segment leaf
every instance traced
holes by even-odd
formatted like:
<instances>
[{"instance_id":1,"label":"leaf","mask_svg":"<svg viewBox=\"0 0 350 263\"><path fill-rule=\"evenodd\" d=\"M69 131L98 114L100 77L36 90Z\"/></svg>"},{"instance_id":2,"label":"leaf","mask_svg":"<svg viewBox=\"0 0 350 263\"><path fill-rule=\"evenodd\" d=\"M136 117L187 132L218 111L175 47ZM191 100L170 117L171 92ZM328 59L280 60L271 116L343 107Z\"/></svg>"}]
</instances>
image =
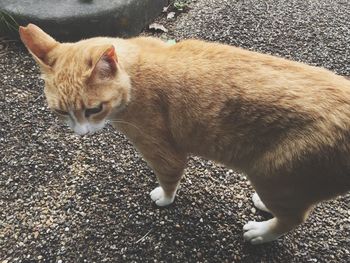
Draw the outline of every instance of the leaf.
<instances>
[{"instance_id":1,"label":"leaf","mask_svg":"<svg viewBox=\"0 0 350 263\"><path fill-rule=\"evenodd\" d=\"M157 23L153 23L149 25L149 29L152 29L156 31L168 32L168 28L167 30L163 25Z\"/></svg>"},{"instance_id":2,"label":"leaf","mask_svg":"<svg viewBox=\"0 0 350 263\"><path fill-rule=\"evenodd\" d=\"M175 9L180 12L182 12L186 10L187 8L188 10L189 5L188 1L184 0L177 0L179 1L175 1L174 5L173 3Z\"/></svg>"},{"instance_id":3,"label":"leaf","mask_svg":"<svg viewBox=\"0 0 350 263\"><path fill-rule=\"evenodd\" d=\"M170 6L166 6L165 8L164 6L162 12L165 13L167 12Z\"/></svg>"},{"instance_id":4,"label":"leaf","mask_svg":"<svg viewBox=\"0 0 350 263\"><path fill-rule=\"evenodd\" d=\"M167 15L167 19L173 19L174 18L176 13L174 12L169 12Z\"/></svg>"},{"instance_id":5,"label":"leaf","mask_svg":"<svg viewBox=\"0 0 350 263\"><path fill-rule=\"evenodd\" d=\"M172 45L176 44L176 40L174 39L170 39L169 41L168 39L166 43L170 45Z\"/></svg>"}]
</instances>

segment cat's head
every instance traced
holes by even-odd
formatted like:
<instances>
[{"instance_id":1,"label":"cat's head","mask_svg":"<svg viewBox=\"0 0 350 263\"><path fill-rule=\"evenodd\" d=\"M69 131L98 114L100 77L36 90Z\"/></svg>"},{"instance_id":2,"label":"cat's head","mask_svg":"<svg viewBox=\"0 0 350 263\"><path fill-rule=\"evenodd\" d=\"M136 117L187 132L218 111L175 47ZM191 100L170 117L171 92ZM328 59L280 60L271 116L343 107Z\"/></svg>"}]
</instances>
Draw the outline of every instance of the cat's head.
<instances>
[{"instance_id":1,"label":"cat's head","mask_svg":"<svg viewBox=\"0 0 350 263\"><path fill-rule=\"evenodd\" d=\"M119 62L113 45L100 40L93 41L95 39L86 40L75 43L59 43L35 25L30 24L26 27L20 27L20 36L23 42L39 65L41 70L42 76L45 82L45 93L49 108L61 118L67 122L74 132L81 135L94 132L104 127L106 120L126 105L130 98L130 93L131 87L129 77Z\"/></svg>"}]
</instances>

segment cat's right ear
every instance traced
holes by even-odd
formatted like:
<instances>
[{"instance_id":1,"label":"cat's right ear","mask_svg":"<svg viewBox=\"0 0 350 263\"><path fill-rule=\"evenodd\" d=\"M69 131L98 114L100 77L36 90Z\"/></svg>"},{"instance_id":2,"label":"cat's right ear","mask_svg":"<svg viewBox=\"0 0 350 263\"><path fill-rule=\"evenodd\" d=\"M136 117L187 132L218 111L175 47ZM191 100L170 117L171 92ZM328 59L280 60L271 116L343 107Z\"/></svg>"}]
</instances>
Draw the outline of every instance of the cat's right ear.
<instances>
[{"instance_id":1,"label":"cat's right ear","mask_svg":"<svg viewBox=\"0 0 350 263\"><path fill-rule=\"evenodd\" d=\"M19 29L20 38L38 64L40 65L42 69L46 70L50 70L51 68L48 62L48 53L55 47L60 43L47 34L41 29L37 26L33 24L29 24L25 27L20 26Z\"/></svg>"}]
</instances>

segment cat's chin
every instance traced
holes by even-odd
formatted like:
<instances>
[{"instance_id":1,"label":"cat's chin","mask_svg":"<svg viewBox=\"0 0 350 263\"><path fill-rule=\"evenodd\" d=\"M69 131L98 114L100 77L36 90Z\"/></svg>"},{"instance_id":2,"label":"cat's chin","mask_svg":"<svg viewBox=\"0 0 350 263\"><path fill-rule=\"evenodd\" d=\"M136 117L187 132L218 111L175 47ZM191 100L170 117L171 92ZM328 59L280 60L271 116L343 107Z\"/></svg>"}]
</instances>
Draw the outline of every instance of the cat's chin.
<instances>
[{"instance_id":1,"label":"cat's chin","mask_svg":"<svg viewBox=\"0 0 350 263\"><path fill-rule=\"evenodd\" d=\"M73 127L71 127L75 134L81 136L85 135L89 135L93 134L98 131L104 128L106 122L105 121L95 124L91 123L77 124Z\"/></svg>"}]
</instances>

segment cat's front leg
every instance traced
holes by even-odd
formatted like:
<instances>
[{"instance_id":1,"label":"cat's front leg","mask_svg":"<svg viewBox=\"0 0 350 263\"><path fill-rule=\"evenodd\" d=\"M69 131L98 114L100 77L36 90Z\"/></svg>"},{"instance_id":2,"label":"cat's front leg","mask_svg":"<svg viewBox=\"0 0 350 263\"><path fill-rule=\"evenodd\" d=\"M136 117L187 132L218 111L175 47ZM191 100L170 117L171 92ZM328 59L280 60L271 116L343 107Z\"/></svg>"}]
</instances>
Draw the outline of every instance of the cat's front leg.
<instances>
[{"instance_id":1,"label":"cat's front leg","mask_svg":"<svg viewBox=\"0 0 350 263\"><path fill-rule=\"evenodd\" d=\"M258 194L255 192L252 197L252 201L253 201L255 207L263 211L270 213L270 211L269 210L261 200Z\"/></svg>"},{"instance_id":2,"label":"cat's front leg","mask_svg":"<svg viewBox=\"0 0 350 263\"><path fill-rule=\"evenodd\" d=\"M166 206L171 204L174 200L176 195L177 187L175 187L175 190L169 191L164 190L164 187L160 186L159 186L150 192L150 196L153 201L159 206Z\"/></svg>"},{"instance_id":3,"label":"cat's front leg","mask_svg":"<svg viewBox=\"0 0 350 263\"><path fill-rule=\"evenodd\" d=\"M156 174L159 186L150 192L150 196L153 201L159 206L165 206L170 205L174 201L178 186L182 177L187 158L185 155L171 151L171 149L166 149L161 150L158 148L155 152L149 153L143 153L143 155L149 165L153 170Z\"/></svg>"},{"instance_id":4,"label":"cat's front leg","mask_svg":"<svg viewBox=\"0 0 350 263\"><path fill-rule=\"evenodd\" d=\"M170 205L174 201L179 184L182 177L184 166L174 167L173 166L170 170L168 166L166 171L162 172L158 162L157 164L149 164L153 167L157 167L158 168L153 168L159 182L159 186L150 192L150 196L153 201L155 201L156 205L161 206L165 206Z\"/></svg>"}]
</instances>

